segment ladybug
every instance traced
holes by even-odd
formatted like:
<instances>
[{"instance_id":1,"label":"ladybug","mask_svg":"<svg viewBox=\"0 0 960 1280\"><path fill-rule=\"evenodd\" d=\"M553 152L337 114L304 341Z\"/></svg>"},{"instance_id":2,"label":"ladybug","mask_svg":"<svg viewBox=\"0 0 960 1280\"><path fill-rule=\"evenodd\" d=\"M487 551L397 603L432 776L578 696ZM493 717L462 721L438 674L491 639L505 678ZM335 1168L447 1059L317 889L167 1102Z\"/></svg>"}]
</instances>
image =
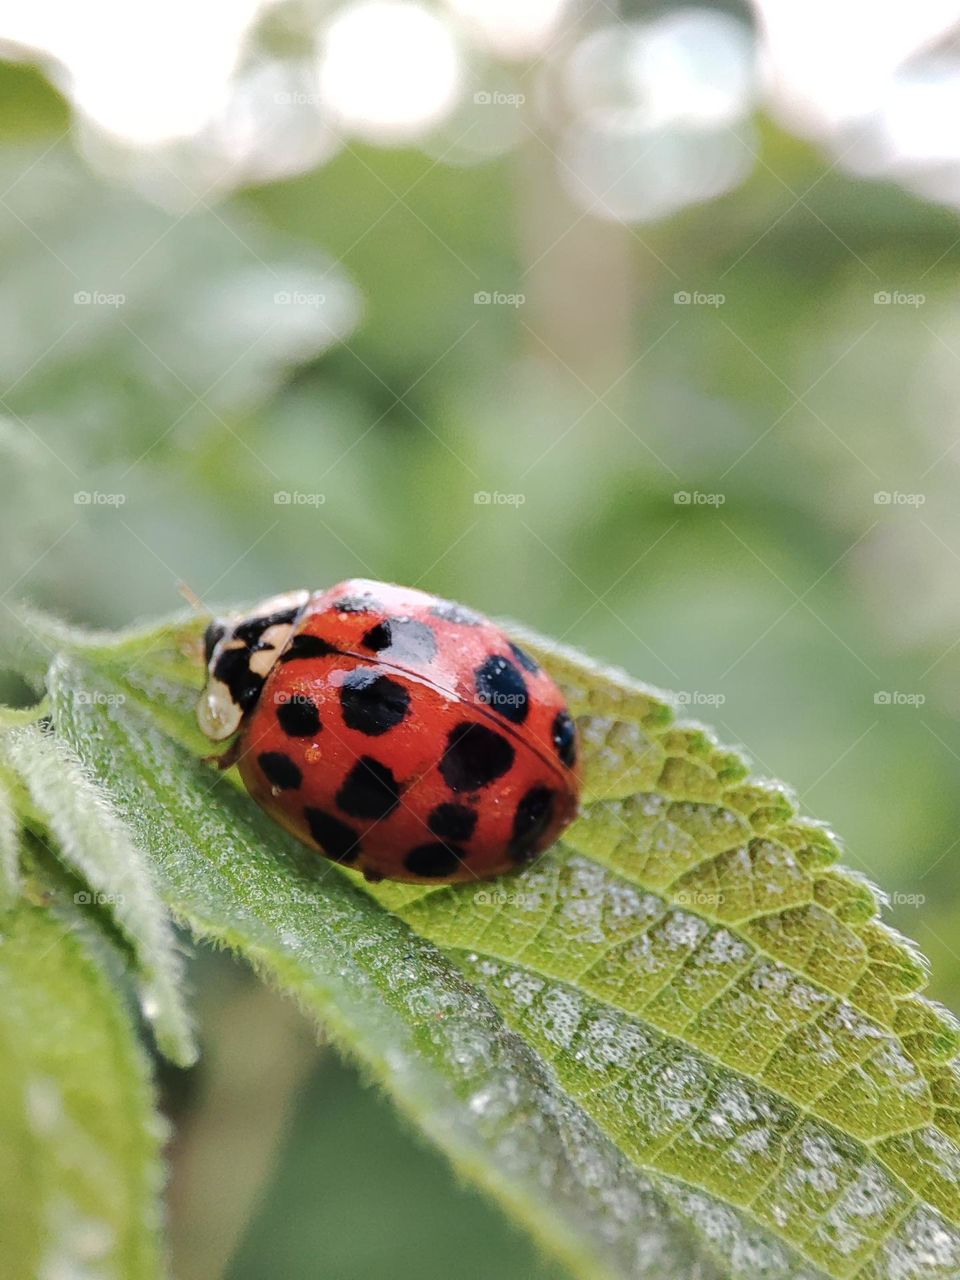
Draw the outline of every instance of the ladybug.
<instances>
[{"instance_id":1,"label":"ladybug","mask_svg":"<svg viewBox=\"0 0 960 1280\"><path fill-rule=\"evenodd\" d=\"M576 815L580 781L575 727L559 688L531 657L490 620L462 606L415 589L353 579L321 592L296 591L266 600L246 615L214 620L204 634L208 681L196 710L201 730L212 740L238 737L217 762L224 769L236 763L249 794L283 827L333 861L361 870L368 879L450 883L494 876L526 863L552 843Z\"/></svg>"}]
</instances>

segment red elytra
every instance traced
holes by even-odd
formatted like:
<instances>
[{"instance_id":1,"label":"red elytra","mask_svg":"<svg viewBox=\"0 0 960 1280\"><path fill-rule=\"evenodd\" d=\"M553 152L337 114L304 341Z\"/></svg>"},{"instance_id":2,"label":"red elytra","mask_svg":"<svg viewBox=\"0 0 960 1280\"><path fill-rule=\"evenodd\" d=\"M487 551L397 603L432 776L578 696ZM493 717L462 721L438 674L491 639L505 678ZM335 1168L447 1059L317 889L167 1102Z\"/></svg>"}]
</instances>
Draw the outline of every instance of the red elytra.
<instances>
[{"instance_id":1,"label":"red elytra","mask_svg":"<svg viewBox=\"0 0 960 1280\"><path fill-rule=\"evenodd\" d=\"M557 684L495 624L471 610L414 589L354 579L320 593L294 593L265 603L245 617L212 624L206 635L210 681L198 711L206 733L221 738L240 728L223 764L237 763L248 792L282 826L329 858L361 870L370 879L453 882L490 877L525 864L554 842L576 814L580 781L575 728Z\"/></svg>"}]
</instances>

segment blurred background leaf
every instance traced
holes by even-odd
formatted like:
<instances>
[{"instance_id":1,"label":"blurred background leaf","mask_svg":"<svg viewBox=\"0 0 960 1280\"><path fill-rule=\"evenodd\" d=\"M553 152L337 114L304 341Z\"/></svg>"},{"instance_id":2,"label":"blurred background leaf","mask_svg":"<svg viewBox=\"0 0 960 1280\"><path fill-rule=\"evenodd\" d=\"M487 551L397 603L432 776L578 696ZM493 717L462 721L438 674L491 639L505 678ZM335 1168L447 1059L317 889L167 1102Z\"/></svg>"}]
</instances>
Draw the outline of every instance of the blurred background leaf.
<instances>
[{"instance_id":1,"label":"blurred background leaf","mask_svg":"<svg viewBox=\"0 0 960 1280\"><path fill-rule=\"evenodd\" d=\"M960 388L958 12L930 0L883 12L854 5L580 8L567 4L407 4L170 6L137 14L104 0L73 18L44 1L3 19L0 79L0 232L7 339L0 355L0 606L24 596L89 626L112 626L175 608L181 578L209 602L245 599L358 574L409 581L526 622L657 683L691 691L690 711L752 748L760 771L796 781L805 811L830 820L848 839L846 859L888 889L891 916L934 960L932 995L959 1006L960 614L957 482ZM236 1268L250 1267L282 1236L288 1276L314 1275L309 1223L291 1228L281 1194L336 1119L317 1094L291 1105L293 1082L264 1043L263 1089L276 1079L276 1105L245 1153L252 1177L235 1204ZM395 1128L381 1146L371 1123L357 1167L434 1170L429 1209L409 1203L409 1236L395 1238L395 1274L446 1275L445 1254L429 1254L434 1219L486 1232L503 1266L535 1274L526 1247ZM168 1107L212 1154L190 1165L197 1179L231 1128L206 1110L203 1065L195 1080L170 1077ZM211 1029L235 979L209 959L193 966ZM359 1109L381 1106L342 1070L339 1083ZM28 696L12 677L3 693Z\"/></svg>"}]
</instances>

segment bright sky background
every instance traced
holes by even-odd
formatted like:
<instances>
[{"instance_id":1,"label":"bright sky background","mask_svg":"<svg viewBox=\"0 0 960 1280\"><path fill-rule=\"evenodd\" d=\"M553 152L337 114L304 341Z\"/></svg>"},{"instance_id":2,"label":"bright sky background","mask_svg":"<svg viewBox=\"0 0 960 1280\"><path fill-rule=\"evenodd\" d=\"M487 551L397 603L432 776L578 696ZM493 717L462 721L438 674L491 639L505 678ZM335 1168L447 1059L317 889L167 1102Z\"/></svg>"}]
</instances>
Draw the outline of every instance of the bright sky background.
<instances>
[{"instance_id":1,"label":"bright sky background","mask_svg":"<svg viewBox=\"0 0 960 1280\"><path fill-rule=\"evenodd\" d=\"M477 159L485 153L480 137L496 137L496 148L519 142L523 130L492 126L493 117L519 108L498 94L523 98L534 126L552 134L572 196L599 216L649 221L738 185L754 164L751 117L758 102L791 128L812 137L851 171L896 179L931 198L960 205L960 0L910 0L909 4L878 4L871 0L754 0L759 39L744 23L707 7L692 6L642 22L619 22L601 5L580 25L565 0L449 0L435 7L412 0L351 0L326 12L314 30L300 31L301 53L280 59L258 47L256 27L276 7L273 0L167 0L162 6L132 5L126 0L94 0L81 7L63 0L32 0L31 5L0 3L0 40L9 56L39 54L75 107L78 144L93 163L163 199L170 172L205 191L295 173L321 163L352 137L385 145L423 144L450 121L475 135Z\"/></svg>"}]
</instances>

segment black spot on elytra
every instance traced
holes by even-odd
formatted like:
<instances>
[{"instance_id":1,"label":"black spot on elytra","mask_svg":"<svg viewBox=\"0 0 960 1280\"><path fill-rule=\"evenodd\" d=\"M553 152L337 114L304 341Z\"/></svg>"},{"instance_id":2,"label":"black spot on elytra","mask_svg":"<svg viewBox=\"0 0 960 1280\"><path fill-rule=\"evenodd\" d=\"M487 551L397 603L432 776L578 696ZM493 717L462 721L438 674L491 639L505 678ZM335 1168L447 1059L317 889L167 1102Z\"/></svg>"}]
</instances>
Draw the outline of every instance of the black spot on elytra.
<instances>
[{"instance_id":1,"label":"black spot on elytra","mask_svg":"<svg viewBox=\"0 0 960 1280\"><path fill-rule=\"evenodd\" d=\"M222 651L216 662L213 673L215 678L226 686L234 703L245 712L250 710L258 699L264 683L264 678L251 671L249 665L249 651L245 648L229 648Z\"/></svg>"},{"instance_id":2,"label":"black spot on elytra","mask_svg":"<svg viewBox=\"0 0 960 1280\"><path fill-rule=\"evenodd\" d=\"M285 790L296 789L302 784L302 772L295 762L288 756L281 752L265 752L258 755L258 763L262 772L272 786Z\"/></svg>"},{"instance_id":3,"label":"black spot on elytra","mask_svg":"<svg viewBox=\"0 0 960 1280\"><path fill-rule=\"evenodd\" d=\"M465 721L456 726L449 734L445 751L439 765L441 774L450 789L456 792L473 792L488 785L506 773L512 766L515 756L514 748L502 735L480 723Z\"/></svg>"},{"instance_id":4,"label":"black spot on elytra","mask_svg":"<svg viewBox=\"0 0 960 1280\"><path fill-rule=\"evenodd\" d=\"M544 786L534 786L522 797L515 813L512 836L508 851L514 861L523 862L534 854L553 817L555 793L549 788Z\"/></svg>"},{"instance_id":5,"label":"black spot on elytra","mask_svg":"<svg viewBox=\"0 0 960 1280\"><path fill-rule=\"evenodd\" d=\"M468 841L472 837L477 823L478 815L476 811L465 806L454 803L442 803L434 808L429 815L428 824L430 831L443 840L462 842Z\"/></svg>"},{"instance_id":6,"label":"black spot on elytra","mask_svg":"<svg viewBox=\"0 0 960 1280\"><path fill-rule=\"evenodd\" d=\"M563 709L555 716L552 727L552 740L561 761L568 767L573 767L576 761L577 753L576 731L574 723L567 710Z\"/></svg>"},{"instance_id":7,"label":"black spot on elytra","mask_svg":"<svg viewBox=\"0 0 960 1280\"><path fill-rule=\"evenodd\" d=\"M348 613L363 613L383 611L383 606L370 594L346 595L333 603L332 607L339 612Z\"/></svg>"},{"instance_id":8,"label":"black spot on elytra","mask_svg":"<svg viewBox=\"0 0 960 1280\"><path fill-rule=\"evenodd\" d=\"M340 698L344 721L348 727L369 736L379 736L402 722L408 713L410 702L410 693L404 685L367 667L357 667L346 675L340 690Z\"/></svg>"},{"instance_id":9,"label":"black spot on elytra","mask_svg":"<svg viewBox=\"0 0 960 1280\"><path fill-rule=\"evenodd\" d=\"M403 617L390 617L383 620L367 631L362 640L363 647L383 654L394 662L430 663L437 654L437 643L434 631L427 624L416 619Z\"/></svg>"},{"instance_id":10,"label":"black spot on elytra","mask_svg":"<svg viewBox=\"0 0 960 1280\"><path fill-rule=\"evenodd\" d=\"M277 706L277 719L285 734L292 737L313 737L321 730L321 720L316 704L307 695L295 694Z\"/></svg>"},{"instance_id":11,"label":"black spot on elytra","mask_svg":"<svg viewBox=\"0 0 960 1280\"><path fill-rule=\"evenodd\" d=\"M440 842L434 842L420 845L411 850L404 859L405 868L412 874L426 878L441 878L453 874L463 861L463 851Z\"/></svg>"},{"instance_id":12,"label":"black spot on elytra","mask_svg":"<svg viewBox=\"0 0 960 1280\"><path fill-rule=\"evenodd\" d=\"M515 724L522 724L527 718L529 707L528 691L522 673L510 660L499 655L492 655L475 671L475 685L480 701Z\"/></svg>"},{"instance_id":13,"label":"black spot on elytra","mask_svg":"<svg viewBox=\"0 0 960 1280\"><path fill-rule=\"evenodd\" d=\"M207 627L204 634L204 647L205 663L209 665L214 650L216 646L226 633L226 626L221 622L217 620L213 620Z\"/></svg>"},{"instance_id":14,"label":"black spot on elytra","mask_svg":"<svg viewBox=\"0 0 960 1280\"><path fill-rule=\"evenodd\" d=\"M326 657L340 653L339 649L322 638L311 634L300 633L294 636L291 642L280 658L281 663L286 663L297 660Z\"/></svg>"},{"instance_id":15,"label":"black spot on elytra","mask_svg":"<svg viewBox=\"0 0 960 1280\"><path fill-rule=\"evenodd\" d=\"M523 649L517 644L510 642L509 646L513 654L522 667L531 674L537 673L540 669L539 664Z\"/></svg>"},{"instance_id":16,"label":"black spot on elytra","mask_svg":"<svg viewBox=\"0 0 960 1280\"><path fill-rule=\"evenodd\" d=\"M234 630L234 637L252 648L256 645L263 633L273 625L292 624L301 611L299 607L293 607L288 609L277 611L271 614L253 617L239 624Z\"/></svg>"},{"instance_id":17,"label":"black spot on elytra","mask_svg":"<svg viewBox=\"0 0 960 1280\"><path fill-rule=\"evenodd\" d=\"M320 809L307 807L303 811L312 837L327 856L341 863L351 863L355 861L360 852L360 837L354 829L336 817Z\"/></svg>"},{"instance_id":18,"label":"black spot on elytra","mask_svg":"<svg viewBox=\"0 0 960 1280\"><path fill-rule=\"evenodd\" d=\"M440 600L429 610L431 614L446 621L460 625L473 627L483 625L486 620L483 616L466 607L450 601Z\"/></svg>"},{"instance_id":19,"label":"black spot on elytra","mask_svg":"<svg viewBox=\"0 0 960 1280\"><path fill-rule=\"evenodd\" d=\"M373 757L363 756L350 771L336 796L336 803L343 811L355 818L384 819L400 801L400 786L391 770Z\"/></svg>"}]
</instances>

